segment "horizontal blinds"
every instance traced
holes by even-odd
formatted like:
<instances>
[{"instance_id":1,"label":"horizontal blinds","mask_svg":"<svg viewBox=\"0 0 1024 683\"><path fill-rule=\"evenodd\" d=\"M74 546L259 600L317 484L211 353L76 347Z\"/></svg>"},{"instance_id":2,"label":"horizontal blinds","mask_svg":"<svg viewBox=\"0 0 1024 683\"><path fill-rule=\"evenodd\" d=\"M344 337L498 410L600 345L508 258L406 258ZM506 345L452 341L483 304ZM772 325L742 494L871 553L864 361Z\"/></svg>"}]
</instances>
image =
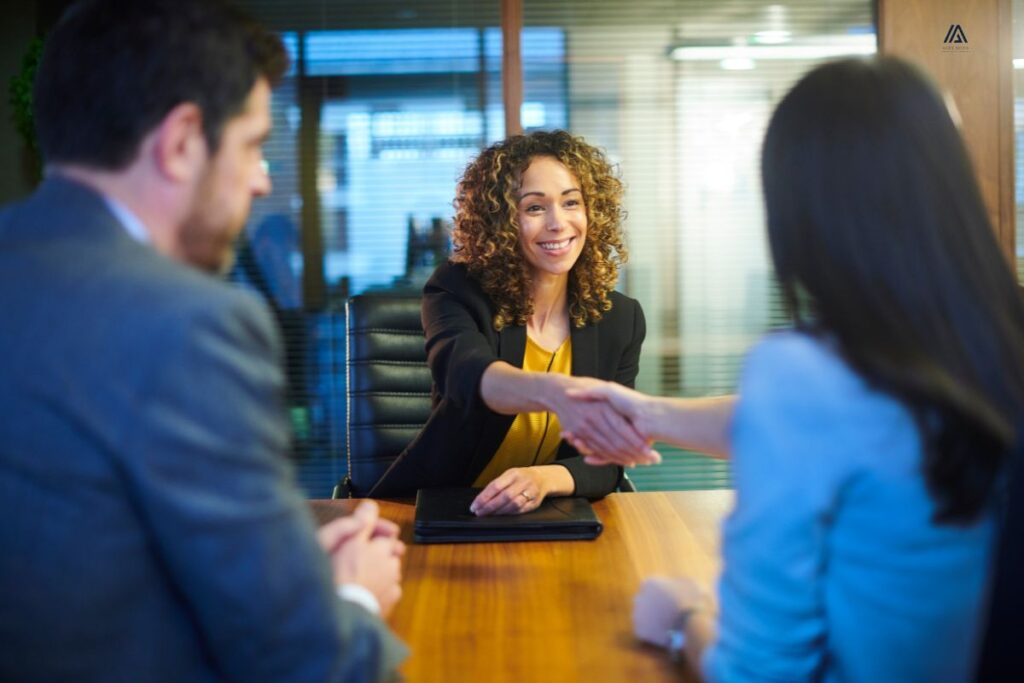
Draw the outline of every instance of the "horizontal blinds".
<instances>
[{"instance_id":1,"label":"horizontal blinds","mask_svg":"<svg viewBox=\"0 0 1024 683\"><path fill-rule=\"evenodd\" d=\"M524 26L560 28L565 32L568 127L604 149L619 164L627 189L627 242L631 257L620 287L643 304L648 326L637 387L661 395L698 396L734 392L744 354L761 333L787 324L767 254L759 172L760 142L773 106L799 76L831 54L875 52L871 1L777 3L729 0L695 2L602 2L567 0L524 0ZM629 473L641 489L722 486L728 481L726 464L663 447L665 464L654 468L638 468ZM537 84L526 78L523 99L532 100Z\"/></svg>"},{"instance_id":2,"label":"horizontal blinds","mask_svg":"<svg viewBox=\"0 0 1024 683\"><path fill-rule=\"evenodd\" d=\"M344 299L349 295L378 290L418 290L435 265L447 256L454 184L465 165L486 144L505 135L500 76L502 43L497 3L458 2L374 3L251 0L241 3L284 38L294 65L273 99L274 134L264 150L275 189L269 198L257 200L246 233L264 286L258 289L284 311L286 340L292 359L288 400L294 428L299 481L311 496L329 496L332 484L345 473ZM559 37L540 32L527 38L542 52L561 51ZM253 287L252 268L237 268L233 278Z\"/></svg>"}]
</instances>

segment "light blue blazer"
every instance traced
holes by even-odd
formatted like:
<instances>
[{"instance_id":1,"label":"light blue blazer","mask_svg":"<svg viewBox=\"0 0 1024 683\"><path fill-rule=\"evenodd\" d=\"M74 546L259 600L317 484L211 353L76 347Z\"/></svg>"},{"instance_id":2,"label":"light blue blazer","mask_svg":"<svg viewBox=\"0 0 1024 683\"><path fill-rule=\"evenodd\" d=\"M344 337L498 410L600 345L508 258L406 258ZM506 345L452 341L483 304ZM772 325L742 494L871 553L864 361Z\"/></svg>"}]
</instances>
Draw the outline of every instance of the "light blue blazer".
<instances>
[{"instance_id":1,"label":"light blue blazer","mask_svg":"<svg viewBox=\"0 0 1024 683\"><path fill-rule=\"evenodd\" d=\"M720 637L703 662L710 681L823 681L927 683L971 680L995 526L990 515L970 526L938 526L931 520L936 509L922 474L922 445L911 414L895 399L868 386L832 349L810 336L792 332L771 335L751 352L745 367L733 427L733 467L738 502L723 531L724 568L720 581Z\"/></svg>"}]
</instances>

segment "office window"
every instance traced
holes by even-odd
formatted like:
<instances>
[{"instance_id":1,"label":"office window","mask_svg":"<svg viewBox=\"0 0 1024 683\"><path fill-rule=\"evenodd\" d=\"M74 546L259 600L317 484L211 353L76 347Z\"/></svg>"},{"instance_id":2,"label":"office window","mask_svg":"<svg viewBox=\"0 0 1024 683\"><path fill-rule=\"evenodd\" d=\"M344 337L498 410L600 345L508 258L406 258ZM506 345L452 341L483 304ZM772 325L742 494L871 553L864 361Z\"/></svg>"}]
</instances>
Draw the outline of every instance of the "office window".
<instances>
[{"instance_id":1,"label":"office window","mask_svg":"<svg viewBox=\"0 0 1024 683\"><path fill-rule=\"evenodd\" d=\"M285 332L291 415L298 480L310 496L325 496L345 472L344 335L343 301L349 295L372 290L418 289L436 263L447 255L453 184L466 163L485 143L505 135L500 82L501 35L496 12L480 12L472 2L410 3L279 2L254 0L245 4L265 23L281 33L292 60L292 68L273 96L274 133L265 151L274 188L270 197L256 201L232 278L255 288L270 301ZM558 113L558 103L545 102L547 111Z\"/></svg>"},{"instance_id":2,"label":"office window","mask_svg":"<svg viewBox=\"0 0 1024 683\"><path fill-rule=\"evenodd\" d=\"M744 353L762 333L787 324L771 273L764 231L759 169L760 143L772 108L790 86L814 64L840 55L873 53L877 48L870 1L779 3L747 0L631 3L587 0L524 0L524 25L554 27L565 30L569 128L607 150L618 163L627 186L627 239L631 257L621 282L622 291L641 301L649 324L637 387L653 394L697 396L734 392ZM728 486L728 464L664 447L669 456L663 465L629 472L641 490ZM528 77L524 85L526 100L536 86Z\"/></svg>"}]
</instances>

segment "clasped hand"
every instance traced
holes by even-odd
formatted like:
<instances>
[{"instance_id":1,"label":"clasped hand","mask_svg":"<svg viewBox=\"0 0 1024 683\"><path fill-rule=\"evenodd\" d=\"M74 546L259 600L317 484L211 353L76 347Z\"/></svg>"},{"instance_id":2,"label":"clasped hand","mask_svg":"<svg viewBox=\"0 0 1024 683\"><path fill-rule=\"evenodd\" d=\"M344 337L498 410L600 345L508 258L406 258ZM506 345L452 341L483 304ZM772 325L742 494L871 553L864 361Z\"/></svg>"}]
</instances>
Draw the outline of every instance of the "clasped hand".
<instances>
[{"instance_id":1,"label":"clasped hand","mask_svg":"<svg viewBox=\"0 0 1024 683\"><path fill-rule=\"evenodd\" d=\"M399 527L392 522L379 517L379 508L375 502L368 500L362 502L351 515L333 520L319 529L317 535L319 543L330 559L336 585L351 584L359 585L370 591L378 601L383 616L387 616L401 596L401 558L405 550L404 544L398 539Z\"/></svg>"}]
</instances>

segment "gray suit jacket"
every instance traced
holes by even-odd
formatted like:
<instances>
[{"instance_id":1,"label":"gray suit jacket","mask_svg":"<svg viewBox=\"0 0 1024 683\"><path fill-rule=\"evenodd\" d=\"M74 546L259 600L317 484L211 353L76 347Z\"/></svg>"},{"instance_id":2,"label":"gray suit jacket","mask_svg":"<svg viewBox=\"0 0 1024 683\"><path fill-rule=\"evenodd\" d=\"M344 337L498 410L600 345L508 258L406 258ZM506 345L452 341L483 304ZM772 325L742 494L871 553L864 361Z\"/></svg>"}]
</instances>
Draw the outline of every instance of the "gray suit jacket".
<instances>
[{"instance_id":1,"label":"gray suit jacket","mask_svg":"<svg viewBox=\"0 0 1024 683\"><path fill-rule=\"evenodd\" d=\"M287 463L288 431L281 400L280 342L267 310L252 296L166 258L129 237L97 194L68 180L50 178L31 198L0 213L0 308L5 322L0 337L0 681L370 681L387 679L406 651L375 616L336 598L327 562L315 540L313 523Z\"/></svg>"}]
</instances>

